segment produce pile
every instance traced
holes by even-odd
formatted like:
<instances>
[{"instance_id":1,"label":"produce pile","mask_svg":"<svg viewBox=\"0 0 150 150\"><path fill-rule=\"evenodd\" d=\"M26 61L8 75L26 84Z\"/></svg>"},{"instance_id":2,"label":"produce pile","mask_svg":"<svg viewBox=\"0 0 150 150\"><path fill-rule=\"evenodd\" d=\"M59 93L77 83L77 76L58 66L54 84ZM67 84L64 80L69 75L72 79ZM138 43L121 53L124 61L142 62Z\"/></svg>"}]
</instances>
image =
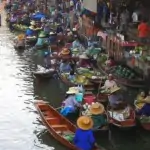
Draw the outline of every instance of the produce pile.
<instances>
[{"instance_id":1,"label":"produce pile","mask_svg":"<svg viewBox=\"0 0 150 150\"><path fill-rule=\"evenodd\" d=\"M80 75L87 77L85 78L95 79L99 79L106 80L107 78L107 77L102 75L101 72L96 71L95 73L94 71L87 68L83 68L81 67L77 69L77 73Z\"/></svg>"},{"instance_id":2,"label":"produce pile","mask_svg":"<svg viewBox=\"0 0 150 150\"><path fill-rule=\"evenodd\" d=\"M116 76L128 79L133 79L137 78L136 74L130 69L126 67L124 67L120 65L116 67L114 71L114 75L116 75Z\"/></svg>"},{"instance_id":3,"label":"produce pile","mask_svg":"<svg viewBox=\"0 0 150 150\"><path fill-rule=\"evenodd\" d=\"M86 53L87 53L88 56L99 56L97 55L101 52L101 48L91 48L93 49L88 49Z\"/></svg>"},{"instance_id":4,"label":"produce pile","mask_svg":"<svg viewBox=\"0 0 150 150\"><path fill-rule=\"evenodd\" d=\"M71 82L75 84L79 84L86 85L90 84L89 80L84 76L82 75L75 75L75 78L73 80L69 80L68 77L69 79L69 74L67 73L63 73L62 76L70 81Z\"/></svg>"},{"instance_id":5,"label":"produce pile","mask_svg":"<svg viewBox=\"0 0 150 150\"><path fill-rule=\"evenodd\" d=\"M17 30L24 31L29 27L24 25L18 24L14 24L13 27Z\"/></svg>"}]
</instances>

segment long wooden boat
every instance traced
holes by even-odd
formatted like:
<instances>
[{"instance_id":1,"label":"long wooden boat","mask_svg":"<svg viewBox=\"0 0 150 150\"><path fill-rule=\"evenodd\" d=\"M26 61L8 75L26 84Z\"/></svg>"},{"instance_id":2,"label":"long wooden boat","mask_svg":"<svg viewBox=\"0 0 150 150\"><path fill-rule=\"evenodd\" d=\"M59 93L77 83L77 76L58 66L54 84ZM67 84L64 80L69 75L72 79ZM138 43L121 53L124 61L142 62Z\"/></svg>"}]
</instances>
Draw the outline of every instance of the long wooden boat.
<instances>
[{"instance_id":1,"label":"long wooden boat","mask_svg":"<svg viewBox=\"0 0 150 150\"><path fill-rule=\"evenodd\" d=\"M136 126L136 117L135 112L133 108L129 107L130 109L130 115L127 119L123 121L119 121L112 117L111 117L109 113L110 109L108 106L107 111L108 115L109 123L121 129L130 129Z\"/></svg>"},{"instance_id":2,"label":"long wooden boat","mask_svg":"<svg viewBox=\"0 0 150 150\"><path fill-rule=\"evenodd\" d=\"M100 71L106 75L110 74L109 73L113 74L114 77L116 81L118 84L122 84L122 85L134 88L141 88L145 87L145 81L146 80L142 79L142 77L137 78L139 79L127 79L120 77L117 76L112 73L109 69L107 72L104 68L103 66L102 68L102 65L98 63L98 65L97 65Z\"/></svg>"},{"instance_id":3,"label":"long wooden boat","mask_svg":"<svg viewBox=\"0 0 150 150\"><path fill-rule=\"evenodd\" d=\"M43 72L35 71L33 72L33 76L36 78L45 78L46 79L54 77L52 76L57 72L54 70L48 70L50 71Z\"/></svg>"},{"instance_id":4,"label":"long wooden boat","mask_svg":"<svg viewBox=\"0 0 150 150\"><path fill-rule=\"evenodd\" d=\"M78 84L70 82L70 81L59 73L59 77L63 83L70 87L77 86ZM92 84L83 85L84 89L88 91L91 91L95 89L93 88L95 88L93 84L91 83Z\"/></svg>"},{"instance_id":5,"label":"long wooden boat","mask_svg":"<svg viewBox=\"0 0 150 150\"><path fill-rule=\"evenodd\" d=\"M46 103L47 102L41 101L39 101L35 103L35 106L44 124L47 128L51 135L62 144L68 148L68 149L73 150L79 150L75 145L67 140L63 136L67 135L71 135L75 134L76 128L71 122L64 117L51 106ZM97 146L94 150L100 150Z\"/></svg>"}]
</instances>

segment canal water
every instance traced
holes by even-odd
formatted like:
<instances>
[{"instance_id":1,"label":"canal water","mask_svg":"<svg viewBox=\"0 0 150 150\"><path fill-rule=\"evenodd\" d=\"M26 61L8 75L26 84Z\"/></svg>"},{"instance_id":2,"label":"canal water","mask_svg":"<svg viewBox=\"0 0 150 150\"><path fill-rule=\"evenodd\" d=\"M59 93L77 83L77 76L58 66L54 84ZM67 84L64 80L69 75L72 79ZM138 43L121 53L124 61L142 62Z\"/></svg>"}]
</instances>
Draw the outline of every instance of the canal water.
<instances>
[{"instance_id":1,"label":"canal water","mask_svg":"<svg viewBox=\"0 0 150 150\"><path fill-rule=\"evenodd\" d=\"M61 102L64 98L64 94L67 88L58 80L52 80L45 82L35 81L32 76L32 72L35 68L37 63L40 62L39 53L35 52L32 50L28 49L22 52L18 52L14 50L12 40L14 35L9 32L3 21L3 25L0 29L0 93L0 150L59 150L69 150L52 138L52 137L47 131L45 127L42 124L34 106L33 103L37 99L43 99L47 101L55 107L59 107ZM109 136L103 134L99 135L98 142L103 147L108 150L149 150L150 146L150 133L144 131L138 128L134 130L128 131L120 131L117 129L113 128L111 132L109 132Z\"/></svg>"}]
</instances>

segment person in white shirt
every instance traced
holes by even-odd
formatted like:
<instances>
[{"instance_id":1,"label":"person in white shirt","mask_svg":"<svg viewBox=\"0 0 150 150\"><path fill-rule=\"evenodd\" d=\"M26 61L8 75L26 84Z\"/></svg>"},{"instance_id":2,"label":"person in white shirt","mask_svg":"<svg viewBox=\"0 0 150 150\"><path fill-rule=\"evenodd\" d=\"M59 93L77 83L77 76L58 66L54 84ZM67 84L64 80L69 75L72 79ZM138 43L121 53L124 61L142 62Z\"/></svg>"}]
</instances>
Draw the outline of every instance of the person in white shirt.
<instances>
[{"instance_id":1,"label":"person in white shirt","mask_svg":"<svg viewBox=\"0 0 150 150\"><path fill-rule=\"evenodd\" d=\"M108 80L106 80L104 86L100 88L103 89L108 90L112 88L112 87L116 87L117 85L115 81L114 82L112 74L109 74L108 76Z\"/></svg>"}]
</instances>

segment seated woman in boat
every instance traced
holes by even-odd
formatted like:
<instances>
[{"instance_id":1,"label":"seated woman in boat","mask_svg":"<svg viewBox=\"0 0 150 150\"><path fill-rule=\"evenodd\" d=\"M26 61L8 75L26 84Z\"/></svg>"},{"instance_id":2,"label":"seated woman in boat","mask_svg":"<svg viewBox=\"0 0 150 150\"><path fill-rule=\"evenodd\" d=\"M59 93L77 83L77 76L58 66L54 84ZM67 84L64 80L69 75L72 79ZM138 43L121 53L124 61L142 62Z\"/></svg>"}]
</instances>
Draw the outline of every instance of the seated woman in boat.
<instances>
[{"instance_id":1,"label":"seated woman in boat","mask_svg":"<svg viewBox=\"0 0 150 150\"><path fill-rule=\"evenodd\" d=\"M68 61L67 60L63 60L62 63L61 63L59 68L60 72L65 72L63 73L67 72L70 72L72 69Z\"/></svg>"},{"instance_id":2,"label":"seated woman in boat","mask_svg":"<svg viewBox=\"0 0 150 150\"><path fill-rule=\"evenodd\" d=\"M56 44L57 40L57 34L53 32L50 32L49 40L50 44Z\"/></svg>"},{"instance_id":3,"label":"seated woman in boat","mask_svg":"<svg viewBox=\"0 0 150 150\"><path fill-rule=\"evenodd\" d=\"M71 70L69 75L68 78L72 83L75 79L75 74L73 70Z\"/></svg>"},{"instance_id":4,"label":"seated woman in boat","mask_svg":"<svg viewBox=\"0 0 150 150\"><path fill-rule=\"evenodd\" d=\"M110 56L106 62L104 63L106 63L106 67L110 68L116 65L116 64L113 57Z\"/></svg>"},{"instance_id":5,"label":"seated woman in boat","mask_svg":"<svg viewBox=\"0 0 150 150\"><path fill-rule=\"evenodd\" d=\"M124 101L122 94L120 94L119 90L120 92L120 88L117 86L113 87L112 87L110 91L110 96L108 97L110 106L112 109L119 109L124 108L125 104Z\"/></svg>"},{"instance_id":6,"label":"seated woman in boat","mask_svg":"<svg viewBox=\"0 0 150 150\"><path fill-rule=\"evenodd\" d=\"M110 74L109 73L108 78L105 82L103 87L101 87L102 90L109 91L112 87L116 87L117 85L115 81L113 80L113 76L114 75Z\"/></svg>"},{"instance_id":7,"label":"seated woman in boat","mask_svg":"<svg viewBox=\"0 0 150 150\"><path fill-rule=\"evenodd\" d=\"M61 114L65 116L66 116L71 113L74 113L77 109L77 108L81 107L81 104L78 102L77 102L75 94L77 94L79 92L77 88L73 87L69 88L69 90L65 93L67 94L67 98L64 100L62 104L63 108L62 107Z\"/></svg>"},{"instance_id":8,"label":"seated woman in boat","mask_svg":"<svg viewBox=\"0 0 150 150\"><path fill-rule=\"evenodd\" d=\"M39 35L38 38L37 42L35 46L43 46L48 44L48 40L47 36L43 30Z\"/></svg>"},{"instance_id":9,"label":"seated woman in boat","mask_svg":"<svg viewBox=\"0 0 150 150\"><path fill-rule=\"evenodd\" d=\"M79 149L84 150L93 150L96 145L96 143L93 133L92 129L93 127L93 122L91 118L87 116L82 116L78 118L77 123L78 128L75 133L74 142L75 146Z\"/></svg>"},{"instance_id":10,"label":"seated woman in boat","mask_svg":"<svg viewBox=\"0 0 150 150\"><path fill-rule=\"evenodd\" d=\"M135 104L137 108L137 114L140 115L150 116L150 92L149 92L147 97L145 94L145 92L141 92L137 97L137 99L135 103Z\"/></svg>"},{"instance_id":11,"label":"seated woman in boat","mask_svg":"<svg viewBox=\"0 0 150 150\"><path fill-rule=\"evenodd\" d=\"M72 44L72 49L79 48L81 48L82 45L81 44L79 41L78 37L76 36L75 35L75 39Z\"/></svg>"},{"instance_id":12,"label":"seated woman in boat","mask_svg":"<svg viewBox=\"0 0 150 150\"><path fill-rule=\"evenodd\" d=\"M102 127L107 124L107 120L105 116L104 115L105 110L103 105L97 102L93 104L90 106L90 111L91 117L93 121L94 125L93 123L93 129L97 129Z\"/></svg>"}]
</instances>

